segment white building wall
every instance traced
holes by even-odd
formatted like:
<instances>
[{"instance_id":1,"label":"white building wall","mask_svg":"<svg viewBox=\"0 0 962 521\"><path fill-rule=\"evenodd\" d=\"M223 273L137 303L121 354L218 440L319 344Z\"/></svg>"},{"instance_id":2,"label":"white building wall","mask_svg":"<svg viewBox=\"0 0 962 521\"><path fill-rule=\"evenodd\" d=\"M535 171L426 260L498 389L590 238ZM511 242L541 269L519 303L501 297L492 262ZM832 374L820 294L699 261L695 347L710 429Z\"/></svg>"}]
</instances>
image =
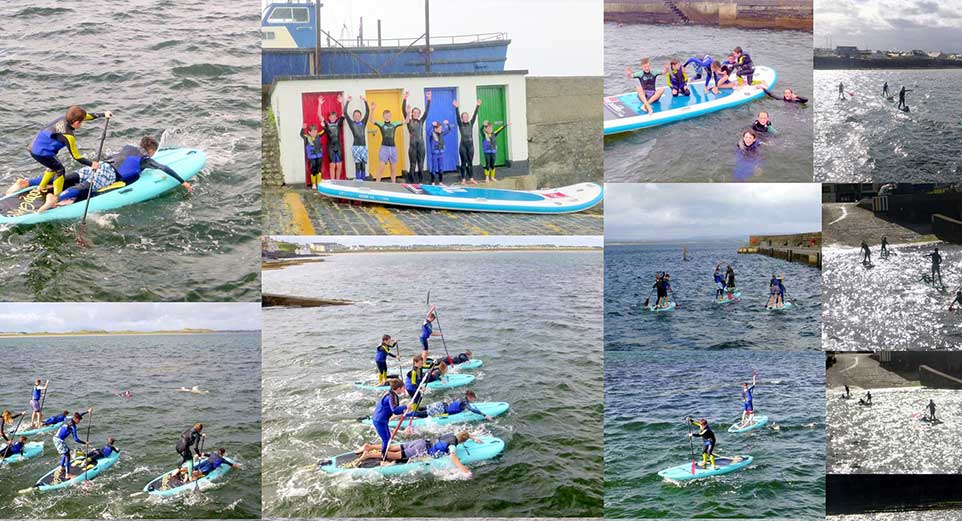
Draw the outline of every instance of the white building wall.
<instances>
[{"instance_id":1,"label":"white building wall","mask_svg":"<svg viewBox=\"0 0 962 521\"><path fill-rule=\"evenodd\" d=\"M304 183L304 157L303 142L299 134L302 127L302 93L342 92L345 98L352 96L351 110L364 107L360 99L366 91L396 89L409 91L414 100L413 107L423 107L423 93L425 88L457 88L460 111L473 112L476 101L477 86L504 85L508 127L505 131L508 141L508 158L512 161L526 161L528 157L527 141L526 90L526 80L523 72L473 76L448 76L332 79L306 79L280 80L275 84L271 97L271 104L277 125L280 144L280 161L285 184L300 185ZM348 179L354 178L354 163L349 159L353 137L345 122L344 131L347 156L344 163ZM476 142L474 164L480 166L481 154L480 143ZM405 144L410 141L406 125L403 129ZM480 117L476 125L481 124Z\"/></svg>"}]
</instances>

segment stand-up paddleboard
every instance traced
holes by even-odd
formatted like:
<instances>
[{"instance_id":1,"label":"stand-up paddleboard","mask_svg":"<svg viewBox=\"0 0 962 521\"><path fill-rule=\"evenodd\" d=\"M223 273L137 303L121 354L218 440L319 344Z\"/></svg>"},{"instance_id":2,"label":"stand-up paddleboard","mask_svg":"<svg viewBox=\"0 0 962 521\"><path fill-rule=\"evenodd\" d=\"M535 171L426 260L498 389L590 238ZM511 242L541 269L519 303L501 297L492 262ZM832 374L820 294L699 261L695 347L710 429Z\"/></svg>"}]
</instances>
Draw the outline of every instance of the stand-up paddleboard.
<instances>
[{"instance_id":1,"label":"stand-up paddleboard","mask_svg":"<svg viewBox=\"0 0 962 521\"><path fill-rule=\"evenodd\" d=\"M352 452L348 452L331 459L321 461L318 466L321 471L330 474L347 474L360 477L380 474L386 476L418 472L425 472L437 469L445 469L453 466L450 456L428 457L400 460L391 465L381 466L380 458L369 459L358 463L358 455ZM457 446L456 453L462 464L467 465L480 461L494 458L503 452L505 444L501 439L487 436L479 437L482 443L477 443L471 440Z\"/></svg>"},{"instance_id":2,"label":"stand-up paddleboard","mask_svg":"<svg viewBox=\"0 0 962 521\"><path fill-rule=\"evenodd\" d=\"M70 205L52 208L42 213L36 213L37 209L44 204L45 196L34 187L25 189L7 196L0 196L0 224L32 224L60 220L79 220L83 217L86 201L81 201ZM179 186L177 181L163 172L155 169L147 169L141 173L138 179L131 184L108 187L90 199L88 213L105 212L152 199ZM197 175L206 163L206 155L200 150L179 148L159 150L152 159L171 168L186 181Z\"/></svg>"},{"instance_id":3,"label":"stand-up paddleboard","mask_svg":"<svg viewBox=\"0 0 962 521\"><path fill-rule=\"evenodd\" d=\"M84 457L80 456L74 458L70 463L69 472L72 478L68 479L64 479L61 473L62 469L58 466L42 477L34 486L39 492L45 492L68 488L93 479L111 467L119 460L120 452L116 451L108 457L99 459L96 464L87 468L84 467Z\"/></svg>"},{"instance_id":4,"label":"stand-up paddleboard","mask_svg":"<svg viewBox=\"0 0 962 521\"><path fill-rule=\"evenodd\" d=\"M157 496L173 496L184 492L193 491L198 488L202 489L214 480L218 479L226 474L230 471L233 461L225 457L222 465L197 480L184 481L179 469L172 470L156 478L145 486L143 491L149 494ZM190 462L184 462L180 468L190 468ZM204 458L192 466L194 468L208 458Z\"/></svg>"},{"instance_id":5,"label":"stand-up paddleboard","mask_svg":"<svg viewBox=\"0 0 962 521\"><path fill-rule=\"evenodd\" d=\"M696 466L694 475L691 471L692 467L691 462L686 463L660 471L658 475L667 480L676 481L684 481L693 480L731 473L746 467L752 463L754 457L750 456L744 456L726 457L716 456L715 461L715 465L713 468L709 463L706 467Z\"/></svg>"},{"instance_id":6,"label":"stand-up paddleboard","mask_svg":"<svg viewBox=\"0 0 962 521\"><path fill-rule=\"evenodd\" d=\"M676 306L676 302L669 302L667 306L663 307L657 307L653 304L643 308L651 312L664 312L673 311Z\"/></svg>"},{"instance_id":7,"label":"stand-up paddleboard","mask_svg":"<svg viewBox=\"0 0 962 521\"><path fill-rule=\"evenodd\" d=\"M473 375L456 373L445 375L442 379L424 384L427 389L438 390L462 387L470 384L477 378ZM365 390L371 390L385 392L390 389L388 385L377 385L376 382L354 382L355 387Z\"/></svg>"},{"instance_id":8,"label":"stand-up paddleboard","mask_svg":"<svg viewBox=\"0 0 962 521\"><path fill-rule=\"evenodd\" d=\"M727 291L723 294L721 299L716 299L714 302L717 304L722 304L736 302L740 300L741 295L740 291L735 291L731 292L731 296L729 298L729 294Z\"/></svg>"},{"instance_id":9,"label":"stand-up paddleboard","mask_svg":"<svg viewBox=\"0 0 962 521\"><path fill-rule=\"evenodd\" d=\"M422 418L415 418L412 420L405 418L403 421L404 425L410 424L414 427L419 427L435 425L447 425L451 424L475 422L484 420L488 417L497 417L507 412L509 408L509 404L505 402L478 402L471 405L484 413L483 416L467 410L454 414L444 414ZM368 425L372 425L372 419L369 417L361 419L361 423ZM392 428L397 427L399 420L390 420L388 425Z\"/></svg>"},{"instance_id":10,"label":"stand-up paddleboard","mask_svg":"<svg viewBox=\"0 0 962 521\"><path fill-rule=\"evenodd\" d=\"M649 114L645 111L636 91L604 98L604 136L651 127L692 118L744 104L765 96L762 87L771 90L777 79L777 74L770 67L756 66L752 86L744 85L731 89L720 89L717 95L705 89L704 80L692 80L688 85L691 92L690 96L671 96L671 89L666 86L661 98L652 105L653 113Z\"/></svg>"},{"instance_id":11,"label":"stand-up paddleboard","mask_svg":"<svg viewBox=\"0 0 962 521\"><path fill-rule=\"evenodd\" d=\"M30 459L34 458L43 454L43 450L44 442L29 442L24 445L22 453L6 457L0 460L0 467L13 464ZM7 444L0 444L0 452L7 448Z\"/></svg>"},{"instance_id":12,"label":"stand-up paddleboard","mask_svg":"<svg viewBox=\"0 0 962 521\"><path fill-rule=\"evenodd\" d=\"M766 305L766 309L773 311L784 311L792 309L795 306L790 302L785 301L779 306L770 305Z\"/></svg>"},{"instance_id":13,"label":"stand-up paddleboard","mask_svg":"<svg viewBox=\"0 0 962 521\"><path fill-rule=\"evenodd\" d=\"M363 181L336 181L326 180L318 183L318 193L331 198L428 209L486 212L543 214L559 214L579 212L599 204L603 198L603 186L596 183L582 183L561 188L532 191L524 191L456 186L417 184L399 184Z\"/></svg>"},{"instance_id":14,"label":"stand-up paddleboard","mask_svg":"<svg viewBox=\"0 0 962 521\"><path fill-rule=\"evenodd\" d=\"M729 427L728 432L733 433L742 433L747 432L764 427L768 422L768 416L754 416L754 422L747 425L745 425L739 422L734 424Z\"/></svg>"},{"instance_id":15,"label":"stand-up paddleboard","mask_svg":"<svg viewBox=\"0 0 962 521\"><path fill-rule=\"evenodd\" d=\"M62 422L51 425L49 425L34 429L28 429L19 431L13 434L16 436L31 436L35 435L42 434L52 431L60 427L63 422Z\"/></svg>"}]
</instances>

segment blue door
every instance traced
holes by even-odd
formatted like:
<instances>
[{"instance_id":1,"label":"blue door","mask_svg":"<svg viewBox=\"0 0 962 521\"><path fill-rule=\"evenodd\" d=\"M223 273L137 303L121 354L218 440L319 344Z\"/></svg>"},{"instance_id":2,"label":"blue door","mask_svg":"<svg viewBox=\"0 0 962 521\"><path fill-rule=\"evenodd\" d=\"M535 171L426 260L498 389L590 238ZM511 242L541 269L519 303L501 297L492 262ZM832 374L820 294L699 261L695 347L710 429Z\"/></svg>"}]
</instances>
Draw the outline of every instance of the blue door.
<instances>
[{"instance_id":1,"label":"blue door","mask_svg":"<svg viewBox=\"0 0 962 521\"><path fill-rule=\"evenodd\" d=\"M456 88L430 88L425 90L432 92L432 103L424 126L429 132L433 121L443 122L446 118L453 129L445 138L445 151L443 163L444 172L456 171L458 163L458 132L456 124L458 114L452 104L456 97Z\"/></svg>"}]
</instances>

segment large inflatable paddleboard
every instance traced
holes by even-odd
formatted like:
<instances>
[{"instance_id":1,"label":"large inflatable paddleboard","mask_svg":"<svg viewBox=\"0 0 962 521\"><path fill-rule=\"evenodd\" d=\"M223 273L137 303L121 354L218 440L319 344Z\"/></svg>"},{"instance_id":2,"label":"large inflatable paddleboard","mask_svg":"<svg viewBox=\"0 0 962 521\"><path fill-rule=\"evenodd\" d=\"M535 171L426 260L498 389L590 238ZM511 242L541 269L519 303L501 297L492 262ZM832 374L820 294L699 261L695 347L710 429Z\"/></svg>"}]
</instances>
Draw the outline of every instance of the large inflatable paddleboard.
<instances>
[{"instance_id":1,"label":"large inflatable paddleboard","mask_svg":"<svg viewBox=\"0 0 962 521\"><path fill-rule=\"evenodd\" d=\"M21 430L13 434L16 436L31 436L46 433L54 430L60 427L63 422L62 422L51 425L49 425L34 429Z\"/></svg>"},{"instance_id":2,"label":"large inflatable paddleboard","mask_svg":"<svg viewBox=\"0 0 962 521\"><path fill-rule=\"evenodd\" d=\"M332 198L429 209L488 212L546 214L559 214L579 212L599 204L603 198L603 186L596 183L583 183L560 188L534 191L525 191L440 185L412 184L398 184L363 181L334 181L326 180L317 184L319 193Z\"/></svg>"},{"instance_id":3,"label":"large inflatable paddleboard","mask_svg":"<svg viewBox=\"0 0 962 521\"><path fill-rule=\"evenodd\" d=\"M771 91L778 76L770 67L756 66L752 86L743 85L733 89L719 89L719 93L715 94L705 89L703 79L691 81L688 85L691 92L690 96L672 96L670 89L666 87L660 99L652 105L653 113L649 114L645 111L636 91L604 98L604 135L608 135L637 130L692 118L744 104L765 96L762 86Z\"/></svg>"},{"instance_id":4,"label":"large inflatable paddleboard","mask_svg":"<svg viewBox=\"0 0 962 521\"><path fill-rule=\"evenodd\" d=\"M766 309L773 311L784 311L792 309L795 306L790 302L786 301L777 306L773 305L766 305Z\"/></svg>"},{"instance_id":5,"label":"large inflatable paddleboard","mask_svg":"<svg viewBox=\"0 0 962 521\"><path fill-rule=\"evenodd\" d=\"M742 433L751 431L765 426L768 422L768 417L761 415L754 417L754 423L744 425L739 422L734 424L729 427L728 432L733 433Z\"/></svg>"},{"instance_id":6,"label":"large inflatable paddleboard","mask_svg":"<svg viewBox=\"0 0 962 521\"><path fill-rule=\"evenodd\" d=\"M721 475L737 471L750 465L753 460L753 456L747 456L725 457L716 456L715 461L715 466L707 465L706 467L696 466L694 475L691 471L693 466L690 462L660 471L658 475L667 480L678 481L686 481L707 478L712 476Z\"/></svg>"},{"instance_id":7,"label":"large inflatable paddleboard","mask_svg":"<svg viewBox=\"0 0 962 521\"><path fill-rule=\"evenodd\" d=\"M676 307L676 302L669 302L666 306L662 307L657 307L653 304L642 308L652 312L666 312L673 311Z\"/></svg>"},{"instance_id":8,"label":"large inflatable paddleboard","mask_svg":"<svg viewBox=\"0 0 962 521\"><path fill-rule=\"evenodd\" d=\"M0 224L33 224L58 220L78 220L82 218L86 202L82 201L66 206L56 207L39 214L35 212L44 202L44 196L34 186L7 196L0 196ZM163 172L155 169L147 169L131 184L108 189L91 198L89 202L89 213L105 212L152 199L180 185L177 181ZM185 180L193 179L206 163L206 155L200 150L179 148L159 150L152 159L171 168Z\"/></svg>"},{"instance_id":9,"label":"large inflatable paddleboard","mask_svg":"<svg viewBox=\"0 0 962 521\"><path fill-rule=\"evenodd\" d=\"M229 472L233 463L231 460L225 457L222 465L199 479L192 481L183 481L182 476L179 471L181 469L174 469L156 478L144 487L144 492L157 496L173 496L184 492L196 490L198 488L203 489L211 482L223 476ZM186 462L182 464L181 468L189 468L190 463ZM193 465L195 467L208 458L204 458L197 463Z\"/></svg>"},{"instance_id":10,"label":"large inflatable paddleboard","mask_svg":"<svg viewBox=\"0 0 962 521\"><path fill-rule=\"evenodd\" d=\"M10 465L22 461L34 458L43 454L43 442L29 442L24 445L23 453L10 456L0 460L0 466ZM7 444L0 444L0 451L2 451L6 448Z\"/></svg>"},{"instance_id":11,"label":"large inflatable paddleboard","mask_svg":"<svg viewBox=\"0 0 962 521\"><path fill-rule=\"evenodd\" d=\"M382 466L379 458L369 459L363 462L357 463L358 454L350 452L319 463L319 469L323 472L330 474L347 474L360 477L378 474L388 476L411 472L424 472L436 469L445 469L453 466L449 455L436 458L427 457L410 460L399 460L392 465ZM504 443L502 439L491 437L480 437L480 444L470 440L456 447L456 453L461 463L467 466L475 462L491 459L502 453L504 449Z\"/></svg>"},{"instance_id":12,"label":"large inflatable paddleboard","mask_svg":"<svg viewBox=\"0 0 962 521\"><path fill-rule=\"evenodd\" d=\"M446 374L441 380L426 383L425 385L428 389L437 390L447 389L465 386L470 384L477 378L473 375L456 373ZM374 382L355 382L355 387L365 390L372 390L384 392L390 389L388 385L379 386Z\"/></svg>"},{"instance_id":13,"label":"large inflatable paddleboard","mask_svg":"<svg viewBox=\"0 0 962 521\"><path fill-rule=\"evenodd\" d=\"M433 425L445 425L480 421L484 420L486 416L495 417L500 416L509 410L509 404L505 402L479 402L471 404L476 408L484 413L484 417L471 411L466 410L456 414L445 414L423 418L403 419L405 427L410 423L414 427L419 427ZM372 425L372 419L369 417L361 420L364 425ZM388 423L391 428L397 427L399 420L392 420Z\"/></svg>"},{"instance_id":14,"label":"large inflatable paddleboard","mask_svg":"<svg viewBox=\"0 0 962 521\"><path fill-rule=\"evenodd\" d=\"M61 475L62 470L59 466L55 468L38 480L34 487L41 492L46 492L68 488L93 479L111 467L119 460L120 452L114 452L110 457L102 458L94 465L89 468L83 468L84 457L76 457L70 463L69 473L74 477L68 480L64 480Z\"/></svg>"}]
</instances>

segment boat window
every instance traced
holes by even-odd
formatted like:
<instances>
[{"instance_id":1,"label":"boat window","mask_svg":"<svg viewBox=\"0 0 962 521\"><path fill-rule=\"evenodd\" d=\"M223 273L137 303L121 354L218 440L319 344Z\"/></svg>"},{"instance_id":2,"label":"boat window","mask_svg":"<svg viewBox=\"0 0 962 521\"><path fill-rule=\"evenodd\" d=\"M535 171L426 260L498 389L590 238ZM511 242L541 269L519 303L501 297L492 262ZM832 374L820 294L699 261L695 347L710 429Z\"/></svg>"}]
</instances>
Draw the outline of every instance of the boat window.
<instances>
[{"instance_id":1,"label":"boat window","mask_svg":"<svg viewBox=\"0 0 962 521\"><path fill-rule=\"evenodd\" d=\"M268 21L273 22L284 22L288 21L292 19L292 8L276 8L271 14Z\"/></svg>"},{"instance_id":2,"label":"boat window","mask_svg":"<svg viewBox=\"0 0 962 521\"><path fill-rule=\"evenodd\" d=\"M273 32L262 32L262 39L265 40L273 40L276 38L276 34Z\"/></svg>"},{"instance_id":3,"label":"boat window","mask_svg":"<svg viewBox=\"0 0 962 521\"><path fill-rule=\"evenodd\" d=\"M308 8L298 7L278 7L273 10L268 19L269 22L276 23L308 23L310 20L310 14Z\"/></svg>"},{"instance_id":4,"label":"boat window","mask_svg":"<svg viewBox=\"0 0 962 521\"><path fill-rule=\"evenodd\" d=\"M309 12L306 8L294 8L292 15L293 21L296 23L305 23L309 22L310 17Z\"/></svg>"}]
</instances>

